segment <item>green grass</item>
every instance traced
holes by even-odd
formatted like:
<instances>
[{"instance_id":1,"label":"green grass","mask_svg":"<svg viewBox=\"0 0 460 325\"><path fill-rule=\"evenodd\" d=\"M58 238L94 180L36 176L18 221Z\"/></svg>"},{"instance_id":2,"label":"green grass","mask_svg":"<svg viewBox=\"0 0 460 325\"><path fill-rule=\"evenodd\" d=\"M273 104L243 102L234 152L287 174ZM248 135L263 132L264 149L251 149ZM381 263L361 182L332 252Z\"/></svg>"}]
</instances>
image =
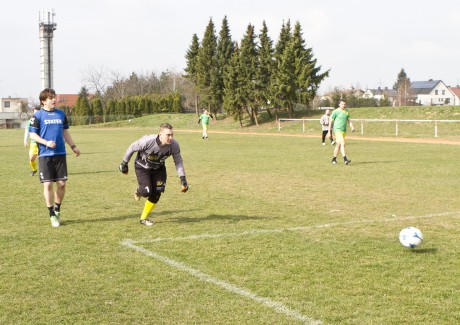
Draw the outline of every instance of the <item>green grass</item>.
<instances>
[{"instance_id":1,"label":"green grass","mask_svg":"<svg viewBox=\"0 0 460 325\"><path fill-rule=\"evenodd\" d=\"M212 131L235 130L229 121L219 121L210 127L210 141L203 141L199 133L179 131L195 128L196 118L190 114L144 118L130 122L133 128L103 128L73 127L71 133L82 152L81 157L68 156L69 179L62 209L63 226L53 229L48 220L41 186L36 177L28 177L27 150L21 146L22 130L0 130L1 207L0 244L1 249L0 324L299 324L310 319L327 324L454 324L460 322L458 303L460 299L458 230L460 226L459 145L349 141L347 148L352 165L330 165L332 146L320 146L317 138L243 134L217 134ZM162 119L176 126L176 138L180 143L190 188L187 194L180 193L180 185L171 157L167 162L169 178L167 188L154 212L156 222L153 227L141 227L137 221L143 206L131 197L136 184L131 161L129 176L122 175L117 168L127 146L144 134L155 133ZM414 250L405 249L398 242L399 230L410 225L422 229L426 243ZM275 303L274 308L242 293L247 292ZM146 254L122 244L127 239ZM225 284L241 290L233 293ZM210 283L211 278L219 280L221 284ZM285 312L278 306L283 306L294 313Z\"/></svg>"}]
</instances>

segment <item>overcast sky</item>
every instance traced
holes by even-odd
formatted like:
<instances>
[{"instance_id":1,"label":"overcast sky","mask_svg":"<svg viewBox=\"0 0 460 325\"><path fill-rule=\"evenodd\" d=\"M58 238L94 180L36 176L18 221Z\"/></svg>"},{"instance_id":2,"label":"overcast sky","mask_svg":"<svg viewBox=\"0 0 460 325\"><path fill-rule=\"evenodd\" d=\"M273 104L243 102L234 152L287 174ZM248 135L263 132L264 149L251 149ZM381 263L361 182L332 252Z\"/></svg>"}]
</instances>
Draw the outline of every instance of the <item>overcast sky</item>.
<instances>
[{"instance_id":1,"label":"overcast sky","mask_svg":"<svg viewBox=\"0 0 460 325\"><path fill-rule=\"evenodd\" d=\"M36 98L41 90L40 69L40 50L38 20L39 10L54 9L57 28L54 34L54 87L58 93L77 93L84 84L83 73L102 68L128 77L131 72L141 73L170 71L181 72L185 66L185 55L195 32L201 40L211 17L218 36L223 18L227 16L233 40L240 41L250 22L259 33L264 19L267 24L271 38L276 42L283 21L300 22L307 46L312 48L315 56L324 71L330 68L330 76L321 85L320 94L335 88L363 88L392 87L400 70L404 68L410 80L440 79L452 87L460 83L460 0L388 0L384 1L360 0L226 0L169 0L57 0L53 1L31 0L2 1L0 25L0 97L17 97Z\"/></svg>"}]
</instances>

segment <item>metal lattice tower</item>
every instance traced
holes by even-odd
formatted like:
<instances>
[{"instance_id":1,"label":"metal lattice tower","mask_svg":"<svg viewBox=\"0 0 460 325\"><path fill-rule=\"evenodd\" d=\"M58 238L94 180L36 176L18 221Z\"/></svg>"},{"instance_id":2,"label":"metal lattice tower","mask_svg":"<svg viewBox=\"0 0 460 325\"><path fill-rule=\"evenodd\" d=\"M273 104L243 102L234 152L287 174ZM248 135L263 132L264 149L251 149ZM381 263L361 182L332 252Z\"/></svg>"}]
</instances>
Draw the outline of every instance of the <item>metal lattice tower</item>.
<instances>
[{"instance_id":1,"label":"metal lattice tower","mask_svg":"<svg viewBox=\"0 0 460 325\"><path fill-rule=\"evenodd\" d=\"M39 26L40 48L41 76L41 85L42 89L49 88L53 88L53 41L54 31L57 25L54 21L54 17L55 15L54 10L42 10L39 14Z\"/></svg>"}]
</instances>

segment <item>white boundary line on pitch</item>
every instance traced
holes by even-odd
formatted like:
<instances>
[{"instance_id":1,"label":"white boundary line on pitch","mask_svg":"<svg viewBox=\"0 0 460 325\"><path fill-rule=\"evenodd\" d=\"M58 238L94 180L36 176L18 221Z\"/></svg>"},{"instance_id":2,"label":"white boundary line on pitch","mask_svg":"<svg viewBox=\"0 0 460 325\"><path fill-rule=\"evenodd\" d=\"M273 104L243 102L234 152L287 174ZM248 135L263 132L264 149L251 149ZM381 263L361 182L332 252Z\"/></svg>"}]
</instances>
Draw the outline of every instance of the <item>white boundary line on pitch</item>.
<instances>
[{"instance_id":1,"label":"white boundary line on pitch","mask_svg":"<svg viewBox=\"0 0 460 325\"><path fill-rule=\"evenodd\" d=\"M411 216L400 218L396 217L372 220L358 220L309 226L286 228L282 229L252 230L236 233L213 234L191 235L193 236L170 238L158 238L150 240L143 240L137 241L125 239L121 242L122 245L160 261L172 267L181 271L186 272L202 281L214 284L228 291L253 300L262 304L276 311L306 324L317 325L323 324L320 320L316 320L302 314L295 310L289 308L281 303L275 301L265 297L261 297L254 293L221 280L186 265L185 264L156 253L136 244L143 243L153 243L167 241L178 241L202 239L230 237L262 234L279 233L289 231L297 231L326 228L344 225L362 224L367 223L411 220L415 219L440 217L456 215L460 215L460 212L447 212L443 213L416 216Z\"/></svg>"},{"instance_id":2,"label":"white boundary line on pitch","mask_svg":"<svg viewBox=\"0 0 460 325\"><path fill-rule=\"evenodd\" d=\"M459 214L460 216L460 211L458 212L448 212L415 216L410 216L399 218L395 216L395 217L379 219L365 220L356 220L345 222L340 222L334 223L305 226L276 229L256 229L234 233L209 234L193 235L185 237L160 238L141 240L130 240L130 242L134 244L141 243L151 243L167 241L180 241L215 238L232 237L263 234L278 233L290 231L300 231L305 230L327 228L346 225L361 224L382 222L401 221L425 218L430 218L448 216Z\"/></svg>"},{"instance_id":3,"label":"white boundary line on pitch","mask_svg":"<svg viewBox=\"0 0 460 325\"><path fill-rule=\"evenodd\" d=\"M202 281L214 284L228 291L253 300L262 304L274 310L279 313L282 313L294 319L301 321L306 324L315 325L319 325L323 324L321 321L313 319L287 307L281 303L275 301L268 298L259 296L252 292L216 278L186 265L182 263L148 250L140 246L135 245L132 241L126 239L122 241L122 245L123 245L148 256L156 259L172 267L181 271L186 272Z\"/></svg>"}]
</instances>

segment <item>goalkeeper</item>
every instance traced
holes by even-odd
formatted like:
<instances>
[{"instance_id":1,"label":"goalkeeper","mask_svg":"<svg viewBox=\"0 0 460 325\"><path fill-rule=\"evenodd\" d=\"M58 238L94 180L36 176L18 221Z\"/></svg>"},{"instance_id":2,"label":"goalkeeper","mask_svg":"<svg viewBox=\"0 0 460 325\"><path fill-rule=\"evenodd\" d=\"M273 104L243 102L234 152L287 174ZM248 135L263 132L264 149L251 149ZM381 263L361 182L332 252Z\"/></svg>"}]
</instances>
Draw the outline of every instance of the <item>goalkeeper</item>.
<instances>
[{"instance_id":1,"label":"goalkeeper","mask_svg":"<svg viewBox=\"0 0 460 325\"><path fill-rule=\"evenodd\" d=\"M181 184L181 192L187 192L188 188L179 145L177 141L173 139L173 128L169 123L165 123L160 126L160 131L158 135L145 135L130 145L126 151L122 161L118 169L124 174L128 174L128 164L134 152L137 152L134 165L138 186L134 194L135 200L139 201L141 196L147 198L143 211L140 218L140 224L148 226L152 226L154 221L148 218L151 212L159 200L161 195L165 190L167 176L165 164L165 160L172 155L174 162Z\"/></svg>"}]
</instances>

